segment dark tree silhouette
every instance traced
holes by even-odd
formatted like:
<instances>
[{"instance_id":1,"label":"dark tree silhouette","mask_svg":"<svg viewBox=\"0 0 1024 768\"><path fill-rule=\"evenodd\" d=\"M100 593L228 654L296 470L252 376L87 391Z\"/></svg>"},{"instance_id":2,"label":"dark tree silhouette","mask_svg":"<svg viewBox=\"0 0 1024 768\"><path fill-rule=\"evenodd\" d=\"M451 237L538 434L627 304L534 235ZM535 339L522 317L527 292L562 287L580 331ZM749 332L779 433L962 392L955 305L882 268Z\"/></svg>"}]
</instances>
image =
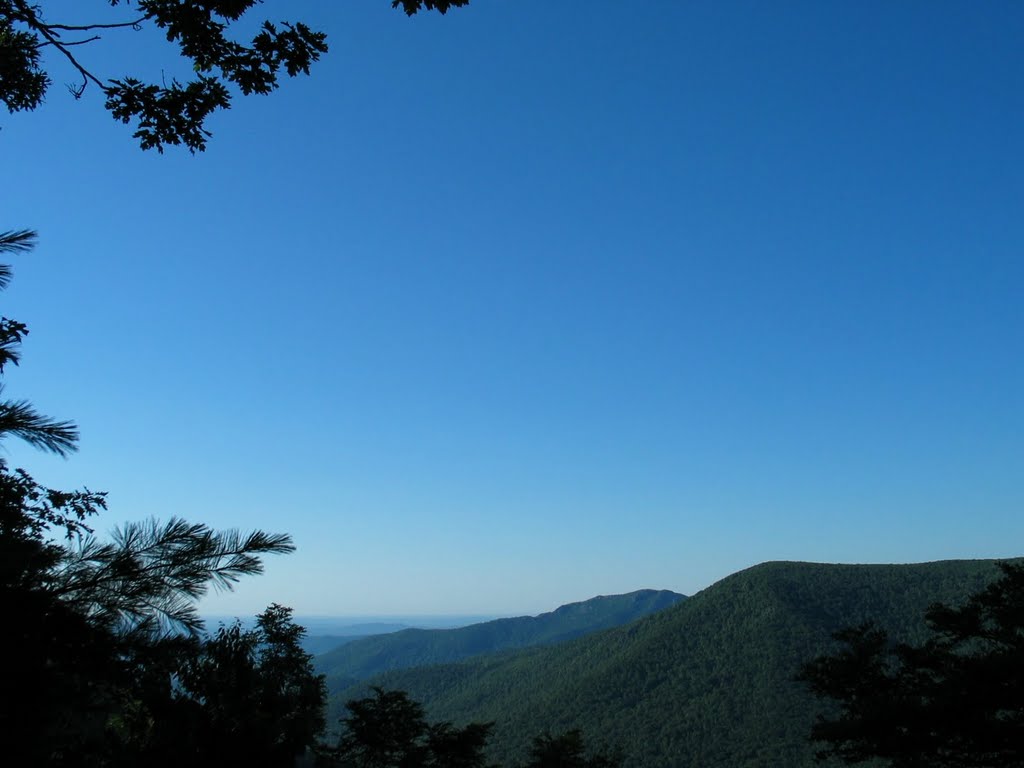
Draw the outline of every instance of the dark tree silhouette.
<instances>
[{"instance_id":1,"label":"dark tree silhouette","mask_svg":"<svg viewBox=\"0 0 1024 768\"><path fill-rule=\"evenodd\" d=\"M1 400L0 405L0 441L9 436L17 437L38 448L65 456L75 450L78 437L77 429L72 422L57 420L41 415L26 401ZM0 376L8 364L18 365L20 358L20 345L28 332L26 324L2 316L0 320ZM0 255L10 255L28 252L34 247L37 238L35 232L28 230L0 232ZM12 277L10 265L0 264L0 290L6 288ZM0 381L0 394L3 390L3 385Z\"/></svg>"},{"instance_id":2,"label":"dark tree silhouette","mask_svg":"<svg viewBox=\"0 0 1024 768\"><path fill-rule=\"evenodd\" d=\"M815 694L838 703L838 715L820 717L812 730L811 739L825 743L819 759L834 757L849 765L881 759L894 768L993 768L1024 765L1024 565L1002 563L1003 577L958 608L936 604L925 615L933 636L921 645L891 644L885 632L868 624L844 630L835 636L845 646L835 654L822 656L805 666L801 675Z\"/></svg>"},{"instance_id":3,"label":"dark tree silhouette","mask_svg":"<svg viewBox=\"0 0 1024 768\"><path fill-rule=\"evenodd\" d=\"M446 721L430 726L427 738L428 749L433 756L433 762L428 764L437 768L485 768L489 765L484 754L494 723L471 723L461 728L456 727Z\"/></svg>"},{"instance_id":4,"label":"dark tree silhouette","mask_svg":"<svg viewBox=\"0 0 1024 768\"><path fill-rule=\"evenodd\" d=\"M65 755L74 752L102 732L107 700L112 695L107 683L115 681L121 673L117 638L93 625L86 616L72 609L49 590L51 572L60 564L65 548L47 537L52 529L72 537L85 528L85 520L104 505L103 496L87 492L63 493L44 488L21 470L12 471L0 460L0 602L8 618L4 630L3 645L11 673L5 676L0 703L0 733L4 738L4 759L15 765L60 765Z\"/></svg>"},{"instance_id":5,"label":"dark tree silhouette","mask_svg":"<svg viewBox=\"0 0 1024 768\"><path fill-rule=\"evenodd\" d=\"M231 37L232 27L262 0L91 0L90 11L98 15L104 5L116 8L115 16L93 16L91 21L75 23L53 20L46 14L46 4L24 0L0 0L0 99L10 111L33 110L41 105L52 81L41 54L45 48L57 53L75 70L77 81L67 87L75 98L81 98L91 84L105 96L105 106L117 120L137 126L134 134L143 149L162 151L166 145L183 145L193 152L204 150L210 134L204 121L217 110L230 108L233 90L245 95L267 94L278 88L281 75L309 74L310 67L328 50L325 34L300 23L264 21L249 42L240 42ZM97 75L87 62L88 47L106 35L141 29L149 24L158 28L188 62L195 75L192 80L149 83L134 77L108 78ZM410 16L424 9L446 13L449 8L467 5L469 0L393 0L392 7L400 7Z\"/></svg>"},{"instance_id":6,"label":"dark tree silhouette","mask_svg":"<svg viewBox=\"0 0 1024 768\"><path fill-rule=\"evenodd\" d=\"M203 627L196 611L196 602L211 586L228 589L241 576L262 573L262 555L288 553L295 550L288 535L254 531L244 535L235 530L213 531L207 526L172 517L166 524L153 520L142 523L130 523L114 530L111 542L102 542L90 535L79 537L65 552L50 576L50 591L97 623L120 632L165 633L182 629L193 634Z\"/></svg>"},{"instance_id":7,"label":"dark tree silhouette","mask_svg":"<svg viewBox=\"0 0 1024 768\"><path fill-rule=\"evenodd\" d=\"M0 458L0 602L10 620L4 631L5 658L16 672L6 676L0 703L0 733L4 738L4 759L15 765L110 765L150 744L155 721L179 733L173 743L188 743L184 736L191 732L184 675L187 669L209 669L198 662L215 653L219 645L200 642L195 602L209 587L230 588L238 577L262 571L262 555L292 551L290 538L279 534L222 532L177 520L123 526L108 544L94 538L89 520L106 507L105 494L84 490L68 492L45 488L22 469L12 469ZM254 653L253 674L262 711L272 711L278 729L263 728L286 751L310 746L323 702L319 679L310 677L308 659L297 645L300 630L290 624L287 610L274 607L260 618L258 634L239 635L241 644ZM16 436L42 449L64 455L75 448L77 433L72 423L44 418L24 401L16 408L5 402L0 403L0 437ZM0 321L0 367L17 363L27 327L7 318ZM30 250L36 238L32 232L0 234L0 253ZM0 287L10 281L10 268L0 264Z\"/></svg>"},{"instance_id":8,"label":"dark tree silhouette","mask_svg":"<svg viewBox=\"0 0 1024 768\"><path fill-rule=\"evenodd\" d=\"M291 766L315 744L324 724L325 691L323 678L313 673L312 657L301 648L300 641L304 630L291 622L291 610L274 604L258 617L255 629L245 630L238 623L222 628L211 638L203 640L172 639L148 648L144 661L149 682L134 689L134 704L119 721L118 745L111 761L124 765L223 766L230 765Z\"/></svg>"},{"instance_id":9,"label":"dark tree silhouette","mask_svg":"<svg viewBox=\"0 0 1024 768\"><path fill-rule=\"evenodd\" d=\"M530 759L524 768L617 768L622 764L621 756L603 753L588 755L581 730L574 729L559 735L543 734L534 738L530 751Z\"/></svg>"},{"instance_id":10,"label":"dark tree silhouette","mask_svg":"<svg viewBox=\"0 0 1024 768\"><path fill-rule=\"evenodd\" d=\"M419 703L411 700L404 691L388 691L375 687L369 697L347 702L349 716L341 720L344 730L336 748L321 750L321 765L343 768L486 768L485 749L493 724L470 724L460 729L449 723L429 724Z\"/></svg>"},{"instance_id":11,"label":"dark tree silhouette","mask_svg":"<svg viewBox=\"0 0 1024 768\"><path fill-rule=\"evenodd\" d=\"M469 5L469 0L392 0L392 7L395 8L401 7L409 17L422 10L438 10L441 14L445 14L451 7L463 7Z\"/></svg>"}]
</instances>

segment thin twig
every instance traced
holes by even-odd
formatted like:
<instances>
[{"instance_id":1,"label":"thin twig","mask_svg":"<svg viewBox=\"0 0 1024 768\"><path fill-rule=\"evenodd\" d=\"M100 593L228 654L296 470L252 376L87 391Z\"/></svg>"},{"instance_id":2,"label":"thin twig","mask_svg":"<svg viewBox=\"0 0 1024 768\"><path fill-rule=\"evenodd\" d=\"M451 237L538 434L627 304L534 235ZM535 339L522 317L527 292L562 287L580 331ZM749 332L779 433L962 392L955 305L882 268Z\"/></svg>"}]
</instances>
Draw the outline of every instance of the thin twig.
<instances>
[{"instance_id":1,"label":"thin twig","mask_svg":"<svg viewBox=\"0 0 1024 768\"><path fill-rule=\"evenodd\" d=\"M68 49L70 46L81 45L100 39L99 35L83 40L64 43L60 39L60 31L88 31L96 29L137 28L152 15L146 15L131 21L102 24L69 25L65 24L46 24L38 15L35 9L23 0L15 0L15 4L19 12L14 15L15 20L20 21L41 35L47 41L38 46L51 45L61 52L78 71L82 77L82 84L76 87L68 86L75 97L79 99L90 81L94 83L104 92L108 90L101 80L82 65Z\"/></svg>"},{"instance_id":2,"label":"thin twig","mask_svg":"<svg viewBox=\"0 0 1024 768\"><path fill-rule=\"evenodd\" d=\"M95 41L99 40L102 38L98 35L89 38L80 41L62 42L62 45L66 46L70 46L81 45ZM54 43L46 42L38 45L39 48L45 47Z\"/></svg>"},{"instance_id":3,"label":"thin twig","mask_svg":"<svg viewBox=\"0 0 1024 768\"><path fill-rule=\"evenodd\" d=\"M95 29L105 29L128 28L128 27L137 28L145 21L152 17L148 15L129 22L102 24L72 25L56 24L50 24L42 25L51 30L78 31L89 31Z\"/></svg>"},{"instance_id":4,"label":"thin twig","mask_svg":"<svg viewBox=\"0 0 1024 768\"><path fill-rule=\"evenodd\" d=\"M70 51L66 48L65 44L60 42L44 25L36 28L56 49L62 52L75 68L79 71L83 78L83 83L81 87L73 90L77 97L81 96L90 80L96 84L99 88L105 91L107 90L106 86L94 75L82 65L78 61Z\"/></svg>"}]
</instances>

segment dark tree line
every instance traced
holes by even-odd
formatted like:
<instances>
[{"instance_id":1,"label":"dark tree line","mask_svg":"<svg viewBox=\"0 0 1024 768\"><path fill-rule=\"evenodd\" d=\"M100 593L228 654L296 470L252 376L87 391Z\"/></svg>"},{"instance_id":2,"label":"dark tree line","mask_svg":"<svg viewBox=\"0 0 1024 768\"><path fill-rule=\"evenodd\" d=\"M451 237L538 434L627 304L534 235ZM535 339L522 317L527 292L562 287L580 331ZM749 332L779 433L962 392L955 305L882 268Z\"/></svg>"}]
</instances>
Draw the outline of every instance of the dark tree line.
<instances>
[{"instance_id":1,"label":"dark tree line","mask_svg":"<svg viewBox=\"0 0 1024 768\"><path fill-rule=\"evenodd\" d=\"M422 706L408 697L406 693L373 688L371 696L347 702L348 716L342 719L343 732L336 746L319 750L319 765L325 768L499 768L487 760L486 748L494 723L471 723L461 728L447 722L432 724L427 721ZM535 738L525 768L617 768L622 764L620 756L601 753L588 754L581 732L574 730L555 736L545 733Z\"/></svg>"},{"instance_id":2,"label":"dark tree line","mask_svg":"<svg viewBox=\"0 0 1024 768\"><path fill-rule=\"evenodd\" d=\"M346 768L430 768L443 766L453 768L484 768L488 765L484 752L492 724L471 724L459 729L449 723L431 724L427 722L422 706L400 691L386 691L374 687L371 696L347 702L348 716L342 720L344 731L336 746L322 749L319 756L319 765Z\"/></svg>"}]
</instances>

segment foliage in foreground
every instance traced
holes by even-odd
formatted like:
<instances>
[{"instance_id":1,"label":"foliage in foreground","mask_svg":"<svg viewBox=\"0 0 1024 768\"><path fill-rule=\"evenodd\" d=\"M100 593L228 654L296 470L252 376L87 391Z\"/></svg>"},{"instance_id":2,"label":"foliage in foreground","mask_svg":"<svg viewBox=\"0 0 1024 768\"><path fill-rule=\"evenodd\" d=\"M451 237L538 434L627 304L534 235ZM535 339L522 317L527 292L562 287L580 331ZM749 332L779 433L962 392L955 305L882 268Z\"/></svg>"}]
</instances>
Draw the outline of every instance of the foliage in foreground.
<instances>
[{"instance_id":1,"label":"foliage in foreground","mask_svg":"<svg viewBox=\"0 0 1024 768\"><path fill-rule=\"evenodd\" d=\"M243 42L232 35L234 25L244 26L243 17L262 0L96 0L88 5L89 21L54 20L46 11L53 6L31 0L0 0L0 101L12 112L39 108L51 84L50 68L41 53L48 48L69 64L78 81L67 87L77 100L92 86L104 95L106 108L116 120L137 126L134 135L142 148L162 151L166 145L183 145L193 152L204 150L211 133L205 128L207 119L217 111L230 108L233 91L245 95L268 94L277 89L282 75L309 74L310 66L328 51L325 34L301 23L263 21L250 40ZM158 28L186 62L191 79L185 82L161 76L160 82L146 82L130 75L112 79L99 74L88 60L88 49L109 34L137 32L147 26ZM468 5L468 0L392 0L392 6L411 16L422 10L445 12L450 8ZM114 16L102 16L104 4L124 12Z\"/></svg>"},{"instance_id":2,"label":"foliage in foreground","mask_svg":"<svg viewBox=\"0 0 1024 768\"><path fill-rule=\"evenodd\" d=\"M309 656L299 645L304 630L291 622L291 610L274 604L259 616L254 630L244 630L237 622L205 640L179 639L149 649L151 655L141 660L147 667L142 674L152 678L152 685L134 690L132 706L108 722L107 732L114 732L117 748L111 756L118 765L219 766L231 765L292 766L314 746L323 728L324 687L322 679L313 673Z\"/></svg>"},{"instance_id":3,"label":"foliage in foreground","mask_svg":"<svg viewBox=\"0 0 1024 768\"><path fill-rule=\"evenodd\" d=\"M804 668L802 676L816 695L838 703L841 711L834 717L820 716L812 731L812 738L824 744L819 758L835 757L848 765L882 759L893 768L995 768L1024 765L1024 566L1002 562L1002 577L957 608L937 603L925 615L931 635L923 644L890 643L887 632L870 623L842 630L835 637L845 645L839 652L819 657Z\"/></svg>"},{"instance_id":4,"label":"foliage in foreground","mask_svg":"<svg viewBox=\"0 0 1024 768\"><path fill-rule=\"evenodd\" d=\"M107 543L94 537L90 519L106 508L106 495L86 489L68 492L45 488L24 471L0 461L0 603L12 619L4 634L6 657L18 673L6 675L0 703L0 727L5 759L16 765L96 766L163 765L224 765L228 755L252 754L257 765L289 765L310 746L323 727L324 686L299 643L303 630L291 623L289 609L273 606L260 616L255 631L227 628L204 639L194 603L211 587L230 588L239 577L261 572L263 555L292 551L287 535L222 531L176 519L122 526ZM27 401L0 401L0 441L12 436L51 453L65 456L76 449L78 431L72 423L42 416ZM0 369L20 361L20 344L29 331L23 323L0 318ZM0 253L24 253L34 245L34 232L0 232ZM0 264L0 288L10 280L10 268Z\"/></svg>"},{"instance_id":5,"label":"foliage in foreground","mask_svg":"<svg viewBox=\"0 0 1024 768\"><path fill-rule=\"evenodd\" d=\"M343 732L336 746L319 750L318 765L328 768L499 768L487 760L486 748L494 723L472 723L460 728L449 722L429 723L420 704L401 691L387 691L374 687L369 697L347 701L348 715L342 719ZM588 754L581 732L574 730L555 736L546 733L536 737L524 768L618 768L622 762L618 756L603 753Z\"/></svg>"},{"instance_id":6,"label":"foliage in foreground","mask_svg":"<svg viewBox=\"0 0 1024 768\"><path fill-rule=\"evenodd\" d=\"M473 723L458 729L450 723L430 724L426 721L422 707L401 691L385 691L377 687L369 697L347 702L348 716L343 719L344 732L335 747L321 749L319 757L319 765L358 768L427 768L431 766L449 766L453 768L483 768L487 765L484 750L492 725Z\"/></svg>"},{"instance_id":7,"label":"foliage in foreground","mask_svg":"<svg viewBox=\"0 0 1024 768\"><path fill-rule=\"evenodd\" d=\"M264 743L289 742L287 722L275 718L281 707L273 696L292 702L315 734L322 728L323 684L298 644L301 630L290 623L288 610L274 606L261 616L256 631L222 630L212 639L202 639L194 602L210 583L230 584L237 576L260 571L260 555L290 550L288 539L257 532L243 536L181 521L126 526L108 543L100 543L86 530L86 520L103 505L103 496L86 491L66 493L43 488L22 470L10 470L0 461L0 600L14 620L4 636L10 659L18 665L19 674L9 679L0 707L0 733L18 735L13 751L27 764L135 764L136 758L159 746L161 756L171 747L184 749L202 721L218 732L207 743L221 743L238 728L218 719L213 690L259 704L267 726L260 733ZM47 536L55 526L65 532L65 542L55 541ZM233 693L227 681L243 687Z\"/></svg>"}]
</instances>

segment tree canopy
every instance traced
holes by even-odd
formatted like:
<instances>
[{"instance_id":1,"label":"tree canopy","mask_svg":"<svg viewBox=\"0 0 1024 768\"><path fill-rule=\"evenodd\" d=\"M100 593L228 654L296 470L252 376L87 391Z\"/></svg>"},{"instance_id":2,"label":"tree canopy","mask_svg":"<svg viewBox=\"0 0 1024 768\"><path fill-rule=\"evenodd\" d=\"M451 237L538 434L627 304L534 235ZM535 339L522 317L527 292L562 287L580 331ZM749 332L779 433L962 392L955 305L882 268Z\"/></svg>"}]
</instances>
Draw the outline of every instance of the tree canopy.
<instances>
[{"instance_id":1,"label":"tree canopy","mask_svg":"<svg viewBox=\"0 0 1024 768\"><path fill-rule=\"evenodd\" d=\"M315 745L324 725L324 691L322 678L313 673L310 655L299 645L305 630L291 622L291 610L274 604L257 617L256 627L246 631L239 622L220 628L213 636L199 641L168 642L145 658L146 664L161 671L155 676L149 670L153 685L136 687L134 706L119 714L115 759L124 765L219 766L233 765L292 766Z\"/></svg>"},{"instance_id":2,"label":"tree canopy","mask_svg":"<svg viewBox=\"0 0 1024 768\"><path fill-rule=\"evenodd\" d=\"M837 653L819 657L804 668L802 676L815 694L838 705L837 715L820 717L812 730L812 739L824 743L819 759L834 757L849 765L882 759L894 768L991 768L1024 764L1024 565L1003 563L1002 578L969 598L961 608L935 603L926 613L931 635L923 644L890 644L887 633L869 623L843 630L835 636L844 645Z\"/></svg>"},{"instance_id":3,"label":"tree canopy","mask_svg":"<svg viewBox=\"0 0 1024 768\"><path fill-rule=\"evenodd\" d=\"M619 768L622 763L621 757L615 754L601 753L588 755L581 731L574 729L558 735L542 734L534 738L530 751L530 759L524 768Z\"/></svg>"},{"instance_id":4,"label":"tree canopy","mask_svg":"<svg viewBox=\"0 0 1024 768\"><path fill-rule=\"evenodd\" d=\"M388 691L373 687L371 696L347 701L348 716L342 719L344 731L335 747L322 750L320 757L322 765L343 768L483 768L487 766L485 748L493 724L475 723L459 728L447 722L432 724L426 720L422 706L402 691Z\"/></svg>"},{"instance_id":5,"label":"tree canopy","mask_svg":"<svg viewBox=\"0 0 1024 768\"><path fill-rule=\"evenodd\" d=\"M12 112L39 108L52 84L50 69L54 62L44 61L44 51L56 52L72 67L77 80L67 88L77 100L92 86L104 95L106 108L116 120L136 125L134 135L143 149L162 151L166 145L183 145L193 152L204 150L211 134L205 126L209 115L230 107L233 91L243 95L268 94L279 87L280 77L309 74L311 65L328 51L326 35L301 22L262 20L255 35L243 43L232 36L233 28L260 0L92 0L88 10L94 14L88 21L71 23L49 17L46 4L29 0L0 0L0 101ZM107 35L141 30L145 26L157 27L187 62L195 76L185 83L173 78L165 82L148 82L130 75L111 77L97 73L88 62L88 48ZM445 13L451 8L465 6L470 0L392 0L392 6L411 16L423 10ZM115 15L102 15L112 7Z\"/></svg>"}]
</instances>

